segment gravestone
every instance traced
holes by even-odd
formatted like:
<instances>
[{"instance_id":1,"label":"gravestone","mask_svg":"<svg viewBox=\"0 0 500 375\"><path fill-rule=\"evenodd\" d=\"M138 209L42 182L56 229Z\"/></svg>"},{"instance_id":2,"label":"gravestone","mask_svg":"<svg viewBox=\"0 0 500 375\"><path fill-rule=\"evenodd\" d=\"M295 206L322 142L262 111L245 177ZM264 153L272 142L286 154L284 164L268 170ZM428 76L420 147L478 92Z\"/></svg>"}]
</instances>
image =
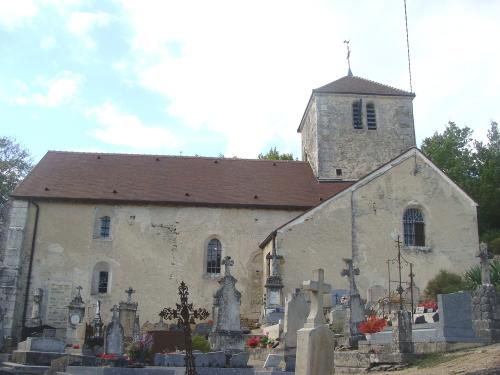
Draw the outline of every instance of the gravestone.
<instances>
[{"instance_id":1,"label":"gravestone","mask_svg":"<svg viewBox=\"0 0 500 375\"><path fill-rule=\"evenodd\" d=\"M303 289L310 292L311 302L310 311L304 327L297 332L297 355L295 373L297 375L317 375L332 374L334 369L334 359L333 336L328 326L325 322L323 310L323 294L331 292L331 286L324 283L324 269L319 269L312 272L316 281L311 280L303 282Z\"/></svg>"},{"instance_id":2,"label":"gravestone","mask_svg":"<svg viewBox=\"0 0 500 375\"><path fill-rule=\"evenodd\" d=\"M240 324L240 316L241 294L235 287L237 280L230 274L230 267L234 265L234 261L227 255L222 262L225 267L225 276L218 280L220 286L214 295L214 306L213 311L217 314L213 317L214 321L212 331L210 334L210 341L213 350L218 351L232 352L244 350L245 342Z\"/></svg>"},{"instance_id":3,"label":"gravestone","mask_svg":"<svg viewBox=\"0 0 500 375\"><path fill-rule=\"evenodd\" d=\"M400 353L413 353L414 349L412 337L412 316L411 312L398 310L396 312L393 320L392 335L393 352Z\"/></svg>"},{"instance_id":4,"label":"gravestone","mask_svg":"<svg viewBox=\"0 0 500 375\"><path fill-rule=\"evenodd\" d=\"M466 292L456 292L458 293L442 294L438 294L439 323L437 330L437 336L444 341L451 342L458 342L477 341L472 326L471 295Z\"/></svg>"},{"instance_id":5,"label":"gravestone","mask_svg":"<svg viewBox=\"0 0 500 375\"><path fill-rule=\"evenodd\" d=\"M298 330L304 327L306 321L309 313L309 305L301 289L296 288L294 292L288 295L285 301L284 333L284 353L285 367L286 371L294 371L296 358L297 332Z\"/></svg>"},{"instance_id":6,"label":"gravestone","mask_svg":"<svg viewBox=\"0 0 500 375\"><path fill-rule=\"evenodd\" d=\"M76 295L68 306L68 325L66 331L66 342L71 345L78 344L83 348L84 341L81 340L81 334L78 338L77 330L83 328L81 327L87 325L83 321L85 313L85 304L82 299L81 294L82 286L76 287L77 293Z\"/></svg>"},{"instance_id":7,"label":"gravestone","mask_svg":"<svg viewBox=\"0 0 500 375\"><path fill-rule=\"evenodd\" d=\"M41 337L29 337L24 341L18 343L18 349L13 352L12 357L12 361L16 363L28 365L40 365L49 366L52 360L61 356L64 355L66 345L64 341L56 338L55 335L55 329L44 329Z\"/></svg>"},{"instance_id":8,"label":"gravestone","mask_svg":"<svg viewBox=\"0 0 500 375\"><path fill-rule=\"evenodd\" d=\"M353 348L357 348L359 340L364 339L364 335L360 333L358 327L361 322L364 321L365 315L364 306L361 300L361 298L355 282L355 276L360 274L359 268L354 268L352 259L344 258L343 260L346 264L346 269L342 270L341 275L348 277L349 283L349 296L344 332L344 339L340 341L342 346Z\"/></svg>"},{"instance_id":9,"label":"gravestone","mask_svg":"<svg viewBox=\"0 0 500 375\"><path fill-rule=\"evenodd\" d=\"M42 325L41 314L41 305L43 297L43 289L39 288L36 288L33 293L33 301L30 322L30 326L35 327L40 326Z\"/></svg>"},{"instance_id":10,"label":"gravestone","mask_svg":"<svg viewBox=\"0 0 500 375\"><path fill-rule=\"evenodd\" d=\"M268 354L263 367L266 369L279 369L282 362L283 357L281 355L277 354L269 353L271 354Z\"/></svg>"},{"instance_id":11,"label":"gravestone","mask_svg":"<svg viewBox=\"0 0 500 375\"><path fill-rule=\"evenodd\" d=\"M273 325L278 324L279 320L283 319L284 313L282 298L282 293L283 283L279 271L279 264L282 256L277 255L276 248L273 244L273 248L271 254L268 254L267 258L271 263L271 270L270 274L267 278L265 286L266 290L264 325Z\"/></svg>"},{"instance_id":12,"label":"gravestone","mask_svg":"<svg viewBox=\"0 0 500 375\"><path fill-rule=\"evenodd\" d=\"M66 282L52 282L49 287L47 305L46 324L56 328L66 328L68 320L68 306L71 302L72 290L73 288L72 283Z\"/></svg>"},{"instance_id":13,"label":"gravestone","mask_svg":"<svg viewBox=\"0 0 500 375\"><path fill-rule=\"evenodd\" d=\"M133 332L132 337L134 342L135 341L139 341L141 337L141 333L139 316L140 315L136 315L135 318Z\"/></svg>"},{"instance_id":14,"label":"gravestone","mask_svg":"<svg viewBox=\"0 0 500 375\"><path fill-rule=\"evenodd\" d=\"M110 324L106 328L104 343L105 347L104 348L106 354L115 354L119 356L123 355L124 345L124 335L123 328L119 321L118 308L115 304L112 309L112 320Z\"/></svg>"},{"instance_id":15,"label":"gravestone","mask_svg":"<svg viewBox=\"0 0 500 375\"><path fill-rule=\"evenodd\" d=\"M133 335L136 314L138 306L138 303L132 301L132 294L137 292L130 287L124 292L127 294L127 300L119 302L119 321L123 328L124 332L124 337L127 339L132 339Z\"/></svg>"}]
</instances>

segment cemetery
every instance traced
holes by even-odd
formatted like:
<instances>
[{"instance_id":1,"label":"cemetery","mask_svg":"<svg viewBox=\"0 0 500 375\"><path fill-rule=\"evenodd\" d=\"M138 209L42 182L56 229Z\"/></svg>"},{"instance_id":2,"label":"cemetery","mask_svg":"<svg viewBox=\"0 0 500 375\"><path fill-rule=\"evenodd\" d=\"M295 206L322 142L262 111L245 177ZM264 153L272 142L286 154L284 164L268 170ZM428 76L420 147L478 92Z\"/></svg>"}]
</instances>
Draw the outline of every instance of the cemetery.
<instances>
[{"instance_id":1,"label":"cemetery","mask_svg":"<svg viewBox=\"0 0 500 375\"><path fill-rule=\"evenodd\" d=\"M352 259L344 259L345 269L340 273L346 278L349 290L334 289L325 281L323 269L312 270L312 278L283 299L278 257L274 251L271 256L272 270L266 287L270 296L264 306L263 324L260 328L252 330L242 326L240 318L241 293L237 289L237 279L230 273L235 261L227 255L222 261L224 271L215 294L211 314L204 308L196 307L189 297L189 287L183 281L179 286L179 301L159 312L159 323L140 325L139 307L132 297L135 292L131 287L126 290L127 299L113 305L111 321L106 324L101 317L100 303L96 304L93 316L87 316L89 310L81 296L81 287L76 288L74 297L67 307L67 327L64 337L56 336L56 330L42 323L39 314L44 292L35 289L31 318L32 326L28 336L10 353L4 353L0 374L57 374L61 375L120 374L148 375L153 374L207 374L280 374L315 375L403 369L414 360L428 353L450 352L500 342L500 296L490 280L490 257L486 245L482 244L478 253L481 269L481 283L473 293L459 292L437 295L437 302L418 303L419 290L405 288L401 275L405 260L398 251L396 293L391 297L383 286L377 285L367 290L366 301L362 298L355 280L361 273Z\"/></svg>"}]
</instances>

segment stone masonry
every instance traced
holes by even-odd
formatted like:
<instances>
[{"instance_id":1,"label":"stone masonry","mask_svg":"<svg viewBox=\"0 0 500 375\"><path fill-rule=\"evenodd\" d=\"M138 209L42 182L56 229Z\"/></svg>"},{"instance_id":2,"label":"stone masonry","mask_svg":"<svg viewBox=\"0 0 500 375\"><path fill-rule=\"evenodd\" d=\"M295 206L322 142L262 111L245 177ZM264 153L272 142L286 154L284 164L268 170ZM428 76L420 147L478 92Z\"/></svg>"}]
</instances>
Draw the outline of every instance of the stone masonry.
<instances>
[{"instance_id":1,"label":"stone masonry","mask_svg":"<svg viewBox=\"0 0 500 375\"><path fill-rule=\"evenodd\" d=\"M486 339L490 342L500 342L500 296L496 291L494 286L490 284L491 285L482 285L477 288L473 294L472 301L472 322L474 330L477 336Z\"/></svg>"}]
</instances>

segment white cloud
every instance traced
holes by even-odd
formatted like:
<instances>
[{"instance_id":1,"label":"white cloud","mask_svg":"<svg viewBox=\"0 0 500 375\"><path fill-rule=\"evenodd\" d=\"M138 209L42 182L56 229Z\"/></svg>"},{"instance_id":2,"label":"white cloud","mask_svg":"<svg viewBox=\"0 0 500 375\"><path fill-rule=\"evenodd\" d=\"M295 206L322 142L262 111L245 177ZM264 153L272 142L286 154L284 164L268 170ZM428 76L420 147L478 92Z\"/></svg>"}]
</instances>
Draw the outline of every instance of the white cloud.
<instances>
[{"instance_id":1,"label":"white cloud","mask_svg":"<svg viewBox=\"0 0 500 375\"><path fill-rule=\"evenodd\" d=\"M49 50L53 49L56 45L56 39L52 36L45 36L40 42L40 48L44 50Z\"/></svg>"},{"instance_id":2,"label":"white cloud","mask_svg":"<svg viewBox=\"0 0 500 375\"><path fill-rule=\"evenodd\" d=\"M90 12L75 12L71 13L67 22L67 27L70 32L80 38L89 49L95 47L95 43L94 39L89 34L96 28L102 27L107 25L110 21L111 17L109 14L99 11L94 13Z\"/></svg>"},{"instance_id":3,"label":"white cloud","mask_svg":"<svg viewBox=\"0 0 500 375\"><path fill-rule=\"evenodd\" d=\"M320 73L335 59L335 48L324 48L322 40L312 35L331 34L332 24L343 22L330 14L326 17L325 4L283 1L256 1L245 3L229 1L191 1L170 3L123 1L123 5L133 27L134 36L132 43L135 55L141 56L132 62L139 84L164 96L168 103L167 112L188 126L197 129L204 127L219 134L222 140L226 140L227 147L224 153L229 156L254 157L274 138L287 145L298 144L298 138L295 132L312 86L327 83L334 75L326 76ZM310 64L312 59L319 69L310 71L310 75L297 75L297 68L302 65L301 69ZM278 28L276 22L275 14L282 14ZM341 49L338 59L343 61Z\"/></svg>"},{"instance_id":4,"label":"white cloud","mask_svg":"<svg viewBox=\"0 0 500 375\"><path fill-rule=\"evenodd\" d=\"M99 123L100 127L92 130L91 134L98 139L106 143L110 144L130 147L136 149L159 149L164 147L173 148L180 146L180 143L176 136L166 129L159 126L149 126L144 124L138 116L123 112L111 102L106 102L100 106L93 108L87 112L87 115L93 118Z\"/></svg>"},{"instance_id":5,"label":"white cloud","mask_svg":"<svg viewBox=\"0 0 500 375\"><path fill-rule=\"evenodd\" d=\"M82 85L84 80L83 76L65 70L56 77L51 79L39 78L38 80L39 84L46 87L47 89L46 93L42 94L38 93L32 96L32 101L41 106L48 107L53 107L68 103L76 96Z\"/></svg>"},{"instance_id":6,"label":"white cloud","mask_svg":"<svg viewBox=\"0 0 500 375\"><path fill-rule=\"evenodd\" d=\"M346 75L344 39L351 39L353 74L408 90L408 80L403 7L391 0L347 2L317 0L309 2L277 0L272 2L260 0L245 3L226 0L169 2L120 0L124 11L123 19L129 22L133 33L131 61L123 74L135 73L135 78L140 85L163 96L166 100L168 113L194 129L203 127L220 135L228 144L224 154L254 157L273 139L295 148L283 151L298 151L298 138L295 132L312 89ZM478 129L488 126L490 117L500 118L496 103L500 98L498 93L500 49L492 47L495 43L494 36L500 35L500 7L497 3L466 0L426 2L426 7L416 3L408 3L414 89L417 93L415 113L418 140L444 128L449 119Z\"/></svg>"},{"instance_id":7,"label":"white cloud","mask_svg":"<svg viewBox=\"0 0 500 375\"><path fill-rule=\"evenodd\" d=\"M13 1L2 1L0 12L0 25L2 25L8 30L13 30L17 28L22 27L24 23L36 16L38 12L38 8L33 0L17 0Z\"/></svg>"}]
</instances>

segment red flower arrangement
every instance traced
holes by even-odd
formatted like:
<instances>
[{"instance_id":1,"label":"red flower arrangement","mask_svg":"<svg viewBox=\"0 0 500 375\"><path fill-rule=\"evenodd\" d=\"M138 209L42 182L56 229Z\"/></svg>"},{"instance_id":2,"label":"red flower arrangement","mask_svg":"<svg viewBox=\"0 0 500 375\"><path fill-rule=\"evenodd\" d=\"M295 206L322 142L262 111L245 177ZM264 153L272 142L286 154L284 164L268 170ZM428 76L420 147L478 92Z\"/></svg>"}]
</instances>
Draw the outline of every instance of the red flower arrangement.
<instances>
[{"instance_id":1,"label":"red flower arrangement","mask_svg":"<svg viewBox=\"0 0 500 375\"><path fill-rule=\"evenodd\" d=\"M261 337L259 336L255 336L251 337L247 340L246 345L250 347L250 348L254 348L258 346L259 345L261 341Z\"/></svg>"},{"instance_id":2,"label":"red flower arrangement","mask_svg":"<svg viewBox=\"0 0 500 375\"><path fill-rule=\"evenodd\" d=\"M437 302L433 300L427 300L417 305L420 307L424 307L424 309L431 309L434 311L436 311L438 308Z\"/></svg>"},{"instance_id":3,"label":"red flower arrangement","mask_svg":"<svg viewBox=\"0 0 500 375\"><path fill-rule=\"evenodd\" d=\"M383 318L378 318L375 316L369 316L366 320L360 323L359 327L359 331L364 334L371 334L376 333L382 331L387 324L386 320Z\"/></svg>"}]
</instances>

